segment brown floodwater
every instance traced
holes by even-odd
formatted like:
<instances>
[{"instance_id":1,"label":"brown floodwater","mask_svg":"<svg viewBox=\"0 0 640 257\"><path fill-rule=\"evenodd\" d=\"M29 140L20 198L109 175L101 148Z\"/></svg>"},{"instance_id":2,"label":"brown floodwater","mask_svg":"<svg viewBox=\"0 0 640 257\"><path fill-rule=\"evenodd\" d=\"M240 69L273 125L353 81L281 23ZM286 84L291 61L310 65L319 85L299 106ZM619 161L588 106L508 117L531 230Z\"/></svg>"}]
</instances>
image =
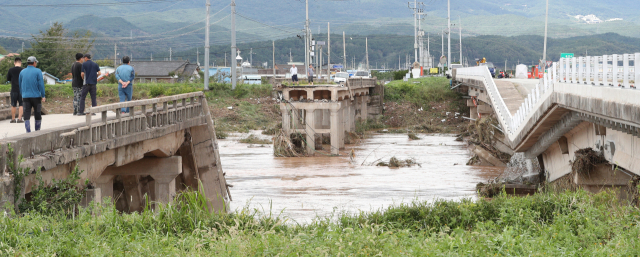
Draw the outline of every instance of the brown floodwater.
<instances>
[{"instance_id":1,"label":"brown floodwater","mask_svg":"<svg viewBox=\"0 0 640 257\"><path fill-rule=\"evenodd\" d=\"M465 166L470 156L463 142L456 142L452 135L432 135L420 134L421 140L409 140L406 134L375 134L358 144L346 147L354 150L355 156L354 160L346 156L335 157L275 158L271 146L260 148L237 142L244 134L219 141L223 168L227 175L227 182L235 187L230 189L233 200L231 206L233 211L247 206L252 209L257 208L264 213L280 214L298 222L307 222L317 217L325 218L335 213L346 212L371 211L402 203L409 203L414 200L427 201L438 199L454 200L464 198L476 198L475 187L478 182L485 182L494 178L502 172L504 168ZM377 160L387 161L394 156L400 159L414 158L421 166L401 168L392 168L367 165Z\"/></svg>"}]
</instances>

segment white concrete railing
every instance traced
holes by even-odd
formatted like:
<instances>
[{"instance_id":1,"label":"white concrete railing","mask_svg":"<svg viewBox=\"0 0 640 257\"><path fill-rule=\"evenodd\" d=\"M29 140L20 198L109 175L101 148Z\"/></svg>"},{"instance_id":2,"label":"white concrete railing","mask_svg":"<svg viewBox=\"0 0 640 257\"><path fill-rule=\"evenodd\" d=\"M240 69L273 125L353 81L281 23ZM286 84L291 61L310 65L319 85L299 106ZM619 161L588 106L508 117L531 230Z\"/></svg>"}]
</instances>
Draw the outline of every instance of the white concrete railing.
<instances>
[{"instance_id":1,"label":"white concrete railing","mask_svg":"<svg viewBox=\"0 0 640 257\"><path fill-rule=\"evenodd\" d=\"M486 91L487 89L487 94L493 103L495 112L498 117L499 121L505 132L510 133L513 127L513 118L510 113L508 109L506 104L500 94L489 70L487 66L477 66L479 67L462 68L456 69L456 75L481 77L484 81Z\"/></svg>"},{"instance_id":2,"label":"white concrete railing","mask_svg":"<svg viewBox=\"0 0 640 257\"><path fill-rule=\"evenodd\" d=\"M640 70L640 53L631 54L594 56L566 58L561 58L558 63L559 73L559 82L572 83L589 84L599 86L610 86L626 88L637 88L637 84L640 80Z\"/></svg>"},{"instance_id":3,"label":"white concrete railing","mask_svg":"<svg viewBox=\"0 0 640 257\"><path fill-rule=\"evenodd\" d=\"M640 72L635 72L640 70L640 53L635 54L610 55L587 57L561 58L558 63L553 63L551 68L546 72L541 80L542 85L537 84L535 89L526 97L524 102L515 114L511 115L490 74L487 67L462 68L457 70L457 75L481 77L485 82L485 86L504 131L513 140L538 108L552 93L556 82L584 84L598 86L610 86L631 89L636 89L636 83L640 82Z\"/></svg>"},{"instance_id":4,"label":"white concrete railing","mask_svg":"<svg viewBox=\"0 0 640 257\"><path fill-rule=\"evenodd\" d=\"M487 67L486 66L458 69L456 75L481 77L484 81L485 88L490 99L503 130L510 139L514 139L520 131L525 123L530 117L540 103L548 98L553 90L553 86L556 76L556 64L554 63L551 69L551 73L545 73L542 86L539 83L526 98L517 112L512 115L502 97Z\"/></svg>"}]
</instances>

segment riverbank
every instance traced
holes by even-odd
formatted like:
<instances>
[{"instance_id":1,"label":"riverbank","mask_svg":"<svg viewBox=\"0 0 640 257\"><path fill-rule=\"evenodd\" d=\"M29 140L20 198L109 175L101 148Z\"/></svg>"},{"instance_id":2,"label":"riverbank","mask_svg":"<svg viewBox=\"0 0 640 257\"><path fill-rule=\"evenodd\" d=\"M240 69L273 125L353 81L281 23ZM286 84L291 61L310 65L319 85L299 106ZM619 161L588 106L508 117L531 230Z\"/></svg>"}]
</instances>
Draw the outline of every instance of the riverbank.
<instances>
[{"instance_id":1,"label":"riverbank","mask_svg":"<svg viewBox=\"0 0 640 257\"><path fill-rule=\"evenodd\" d=\"M20 217L0 217L0 251L10 255L48 255L69 256L88 255L95 256L144 255L217 256L293 255L419 256L437 255L492 256L635 256L640 238L640 211L636 208L618 203L615 196L610 193L591 194L583 191L554 194L543 193L527 197L510 197L502 195L491 200L416 202L373 212L347 215L336 213L337 221L333 222L329 217L322 217L307 225L292 225L286 222L286 218L264 212L246 209L232 214L209 214L198 206L198 197L193 193L178 197L172 206L167 206L155 212L149 211L138 214L121 214L109 207L100 210L82 209L74 216L61 215L45 216L33 213Z\"/></svg>"}]
</instances>

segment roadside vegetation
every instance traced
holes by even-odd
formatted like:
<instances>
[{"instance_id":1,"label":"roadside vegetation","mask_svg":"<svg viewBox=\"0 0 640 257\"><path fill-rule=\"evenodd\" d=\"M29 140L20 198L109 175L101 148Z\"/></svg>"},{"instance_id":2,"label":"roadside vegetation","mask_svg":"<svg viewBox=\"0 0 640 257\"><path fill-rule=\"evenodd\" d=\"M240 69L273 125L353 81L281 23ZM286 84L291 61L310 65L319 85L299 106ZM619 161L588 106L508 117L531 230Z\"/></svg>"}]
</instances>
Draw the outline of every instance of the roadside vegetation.
<instances>
[{"instance_id":1,"label":"roadside vegetation","mask_svg":"<svg viewBox=\"0 0 640 257\"><path fill-rule=\"evenodd\" d=\"M557 194L543 193L527 197L512 197L501 195L489 200L476 200L414 202L372 212L353 214L336 214L332 217L321 217L308 224L302 224L245 207L231 214L209 214L203 195L197 192L181 193L172 204L160 206L157 211L147 210L141 213L125 214L117 212L113 206L79 209L75 215L31 213L18 216L12 213L0 217L0 251L5 255L47 255L68 256L91 255L109 256L132 255L230 256L283 255L335 256L342 255L367 256L459 256L635 256L640 239L640 212L638 208L618 202L615 194L608 192L592 194L582 191Z\"/></svg>"}]
</instances>

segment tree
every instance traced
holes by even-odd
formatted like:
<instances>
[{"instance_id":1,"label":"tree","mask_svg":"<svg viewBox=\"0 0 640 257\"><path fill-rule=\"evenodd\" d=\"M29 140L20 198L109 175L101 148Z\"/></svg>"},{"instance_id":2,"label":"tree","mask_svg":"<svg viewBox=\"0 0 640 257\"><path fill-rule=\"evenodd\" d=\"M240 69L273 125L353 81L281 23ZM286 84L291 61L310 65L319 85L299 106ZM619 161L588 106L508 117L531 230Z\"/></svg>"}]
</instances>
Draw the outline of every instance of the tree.
<instances>
[{"instance_id":1,"label":"tree","mask_svg":"<svg viewBox=\"0 0 640 257\"><path fill-rule=\"evenodd\" d=\"M98 60L94 61L97 65L102 67L103 66L113 66L114 62L111 60L109 60L105 58L105 59ZM115 66L114 68L116 68Z\"/></svg>"},{"instance_id":2,"label":"tree","mask_svg":"<svg viewBox=\"0 0 640 257\"><path fill-rule=\"evenodd\" d=\"M70 72L73 62L75 62L75 53L87 53L92 47L94 41L90 39L92 33L88 32L82 34L75 32L71 33L59 22L54 22L48 30L44 31L40 31L40 34L31 36L35 42L31 45L31 49L26 49L22 55L23 62L26 62L26 58L30 56L34 56L39 60L38 68L55 76L62 77Z\"/></svg>"},{"instance_id":3,"label":"tree","mask_svg":"<svg viewBox=\"0 0 640 257\"><path fill-rule=\"evenodd\" d=\"M1 46L0 47L0 53L1 55L5 55L8 54L8 51L4 48Z\"/></svg>"}]
</instances>

